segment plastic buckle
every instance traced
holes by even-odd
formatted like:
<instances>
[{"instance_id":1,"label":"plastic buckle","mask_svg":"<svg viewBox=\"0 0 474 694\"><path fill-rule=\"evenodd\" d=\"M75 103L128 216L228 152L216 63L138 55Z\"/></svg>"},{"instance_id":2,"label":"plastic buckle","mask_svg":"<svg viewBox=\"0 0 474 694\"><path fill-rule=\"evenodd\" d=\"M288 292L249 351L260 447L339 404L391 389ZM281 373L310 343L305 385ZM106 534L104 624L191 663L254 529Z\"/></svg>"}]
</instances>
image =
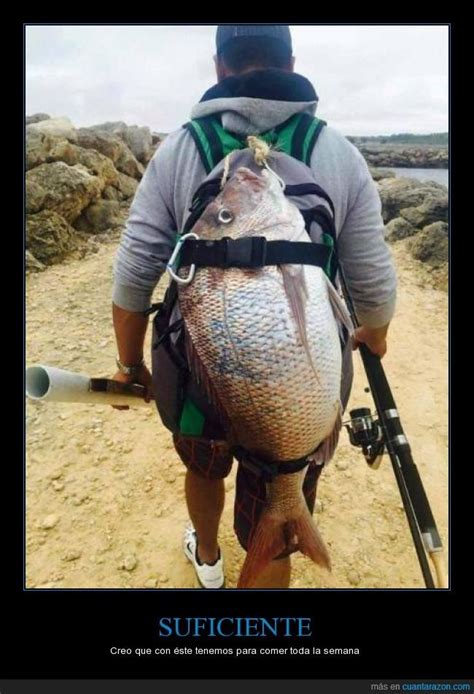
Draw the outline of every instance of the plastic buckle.
<instances>
[{"instance_id":1,"label":"plastic buckle","mask_svg":"<svg viewBox=\"0 0 474 694\"><path fill-rule=\"evenodd\" d=\"M266 247L267 241L265 237L249 237L234 239L225 236L222 240L224 245L223 262L223 267L228 268L232 267L256 269L264 266L266 258Z\"/></svg>"}]
</instances>

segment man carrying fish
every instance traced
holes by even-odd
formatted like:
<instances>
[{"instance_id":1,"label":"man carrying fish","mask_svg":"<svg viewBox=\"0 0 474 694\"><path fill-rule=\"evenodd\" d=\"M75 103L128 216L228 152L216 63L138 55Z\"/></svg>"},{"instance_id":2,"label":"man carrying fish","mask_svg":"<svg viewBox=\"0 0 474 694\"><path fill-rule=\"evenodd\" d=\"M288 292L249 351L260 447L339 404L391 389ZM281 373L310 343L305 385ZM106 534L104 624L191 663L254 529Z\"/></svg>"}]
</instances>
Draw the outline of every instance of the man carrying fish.
<instances>
[{"instance_id":1,"label":"man carrying fish","mask_svg":"<svg viewBox=\"0 0 474 694\"><path fill-rule=\"evenodd\" d=\"M384 240L380 198L363 158L347 139L315 116L318 98L310 81L295 72L289 27L281 25L221 25L217 29L215 62L218 81L191 111L191 121L167 137L151 161L137 191L115 263L113 314L118 350L116 380L144 384L155 397L164 423L172 430L175 449L186 466L186 499L191 522L185 533L184 550L204 588L224 587L223 558L218 543L218 528L224 504L224 479L230 472L235 456L238 460L234 523L239 542L248 552L238 587L289 587L291 553L297 549L329 569L328 553L311 517L320 471L333 455L352 382L352 348L363 342L380 358L385 354L387 329L395 308L396 281L392 258ZM152 292L167 267L176 281L155 321L153 379L142 358ZM360 325L350 341L348 315L337 293L337 258L354 300ZM181 268L173 272L177 233L182 233ZM188 374L185 389L179 375Z\"/></svg>"}]
</instances>

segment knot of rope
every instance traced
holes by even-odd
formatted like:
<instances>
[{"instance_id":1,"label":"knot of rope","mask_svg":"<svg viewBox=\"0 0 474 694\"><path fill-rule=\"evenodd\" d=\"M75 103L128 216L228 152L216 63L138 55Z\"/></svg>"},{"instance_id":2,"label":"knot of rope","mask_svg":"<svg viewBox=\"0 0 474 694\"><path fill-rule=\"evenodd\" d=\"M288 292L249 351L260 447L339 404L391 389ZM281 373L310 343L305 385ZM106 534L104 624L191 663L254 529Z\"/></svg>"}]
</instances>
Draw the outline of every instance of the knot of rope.
<instances>
[{"instance_id":1,"label":"knot of rope","mask_svg":"<svg viewBox=\"0 0 474 694\"><path fill-rule=\"evenodd\" d=\"M252 153L255 161L258 165L263 167L276 177L282 189L285 189L285 183L270 167L267 162L270 155L271 149L270 145L256 136L248 136L246 140L249 149ZM224 163L223 172L220 185L221 189L223 189L228 178L229 174L231 156L234 152L230 152L225 158Z\"/></svg>"},{"instance_id":2,"label":"knot of rope","mask_svg":"<svg viewBox=\"0 0 474 694\"><path fill-rule=\"evenodd\" d=\"M270 146L266 142L255 136L247 136L247 143L250 150L253 153L255 161L259 166L264 166L268 157L270 153Z\"/></svg>"}]
</instances>

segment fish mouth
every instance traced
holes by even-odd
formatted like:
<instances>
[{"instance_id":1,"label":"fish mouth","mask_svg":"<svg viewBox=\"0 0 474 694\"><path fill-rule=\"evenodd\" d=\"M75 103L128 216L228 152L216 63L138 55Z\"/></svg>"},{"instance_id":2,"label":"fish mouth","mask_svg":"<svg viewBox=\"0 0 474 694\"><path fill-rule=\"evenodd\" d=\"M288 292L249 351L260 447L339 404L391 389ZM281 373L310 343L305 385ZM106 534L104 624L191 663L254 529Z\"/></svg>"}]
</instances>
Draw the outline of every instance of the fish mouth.
<instances>
[{"instance_id":1,"label":"fish mouth","mask_svg":"<svg viewBox=\"0 0 474 694\"><path fill-rule=\"evenodd\" d=\"M260 191L264 189L267 185L267 181L260 175L245 167L241 167L237 169L237 170L233 178L234 178L236 182L249 186L252 190L256 191Z\"/></svg>"}]
</instances>

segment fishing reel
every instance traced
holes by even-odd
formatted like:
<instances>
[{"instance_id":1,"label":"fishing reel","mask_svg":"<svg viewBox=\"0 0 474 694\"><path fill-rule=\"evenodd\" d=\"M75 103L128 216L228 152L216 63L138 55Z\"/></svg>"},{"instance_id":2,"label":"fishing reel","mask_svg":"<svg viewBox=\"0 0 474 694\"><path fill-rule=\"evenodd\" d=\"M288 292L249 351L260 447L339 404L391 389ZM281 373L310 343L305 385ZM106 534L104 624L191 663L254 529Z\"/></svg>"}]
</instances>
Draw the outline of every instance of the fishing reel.
<instances>
[{"instance_id":1,"label":"fishing reel","mask_svg":"<svg viewBox=\"0 0 474 694\"><path fill-rule=\"evenodd\" d=\"M348 432L351 444L361 449L366 461L371 468L378 469L382 459L385 448L382 431L379 421L374 418L369 408L358 408L350 411L350 423L345 425Z\"/></svg>"}]
</instances>

